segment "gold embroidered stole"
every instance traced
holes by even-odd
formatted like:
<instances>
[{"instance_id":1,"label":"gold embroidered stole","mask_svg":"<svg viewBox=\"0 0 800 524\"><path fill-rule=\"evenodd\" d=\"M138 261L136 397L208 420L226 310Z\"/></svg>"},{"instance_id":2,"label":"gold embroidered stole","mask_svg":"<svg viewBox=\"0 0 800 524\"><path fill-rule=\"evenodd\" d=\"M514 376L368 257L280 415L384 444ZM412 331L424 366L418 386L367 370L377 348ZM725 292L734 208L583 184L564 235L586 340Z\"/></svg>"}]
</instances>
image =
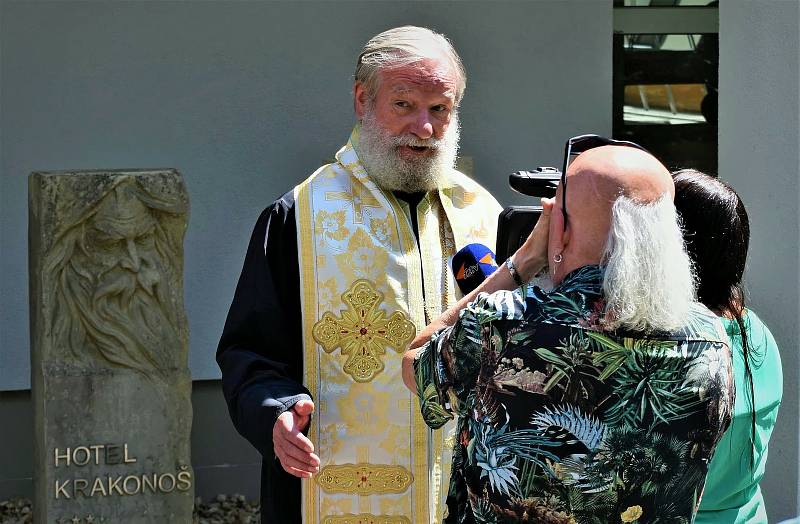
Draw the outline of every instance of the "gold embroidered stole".
<instances>
[{"instance_id":1,"label":"gold embroidered stole","mask_svg":"<svg viewBox=\"0 0 800 524\"><path fill-rule=\"evenodd\" d=\"M417 399L404 386L401 375L401 356L417 332L455 302L455 284L447 263L457 247L476 241L494 247L497 217L501 207L479 185L455 171L445 189L427 194L417 208L419 247L409 220L407 204L378 189L361 166L353 146L357 129L346 146L337 153L337 162L320 169L295 189L303 316L304 381L314 398L316 410L308 433L321 459L321 472L303 483L303 515L305 524L337 524L367 522L398 524L441 522L448 483L454 428L451 424L436 432L429 430L420 416Z\"/></svg>"}]
</instances>

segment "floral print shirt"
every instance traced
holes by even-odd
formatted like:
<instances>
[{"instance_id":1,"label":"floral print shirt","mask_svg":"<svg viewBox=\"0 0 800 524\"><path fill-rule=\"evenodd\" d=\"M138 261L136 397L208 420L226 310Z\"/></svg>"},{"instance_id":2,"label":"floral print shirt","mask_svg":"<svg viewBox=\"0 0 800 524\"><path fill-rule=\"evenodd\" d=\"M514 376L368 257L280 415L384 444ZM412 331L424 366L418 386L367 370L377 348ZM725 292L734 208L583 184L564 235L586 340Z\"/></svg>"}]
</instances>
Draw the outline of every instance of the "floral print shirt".
<instances>
[{"instance_id":1,"label":"floral print shirt","mask_svg":"<svg viewBox=\"0 0 800 524\"><path fill-rule=\"evenodd\" d=\"M587 265L572 272L549 294L536 287L481 295L463 310L456 325L439 332L418 353L414 366L422 414L430 428L437 428L453 417L458 417L446 523L691 523L700 499L709 462L715 446L729 424L734 393L728 337L718 318L700 304L693 304L688 324L676 333L648 333L604 332L599 325L604 305L602 294L603 268Z\"/></svg>"}]
</instances>

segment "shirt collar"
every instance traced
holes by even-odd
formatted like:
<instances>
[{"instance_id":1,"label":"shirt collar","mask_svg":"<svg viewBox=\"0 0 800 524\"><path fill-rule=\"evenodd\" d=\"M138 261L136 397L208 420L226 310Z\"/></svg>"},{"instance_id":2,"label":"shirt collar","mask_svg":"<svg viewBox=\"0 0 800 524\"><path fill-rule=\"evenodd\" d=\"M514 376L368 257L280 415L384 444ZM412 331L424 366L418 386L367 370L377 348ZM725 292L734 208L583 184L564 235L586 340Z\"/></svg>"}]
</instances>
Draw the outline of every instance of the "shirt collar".
<instances>
[{"instance_id":1,"label":"shirt collar","mask_svg":"<svg viewBox=\"0 0 800 524\"><path fill-rule=\"evenodd\" d=\"M357 124L352 131L347 142L335 155L337 162L359 179L363 179L368 177L365 169L359 158L356 150L358 146L358 142L360 133L360 124Z\"/></svg>"},{"instance_id":2,"label":"shirt collar","mask_svg":"<svg viewBox=\"0 0 800 524\"><path fill-rule=\"evenodd\" d=\"M567 274L561 282L553 289L551 293L567 294L580 293L584 295L594 295L601 296L605 267L598 265L587 265L576 269Z\"/></svg>"}]
</instances>

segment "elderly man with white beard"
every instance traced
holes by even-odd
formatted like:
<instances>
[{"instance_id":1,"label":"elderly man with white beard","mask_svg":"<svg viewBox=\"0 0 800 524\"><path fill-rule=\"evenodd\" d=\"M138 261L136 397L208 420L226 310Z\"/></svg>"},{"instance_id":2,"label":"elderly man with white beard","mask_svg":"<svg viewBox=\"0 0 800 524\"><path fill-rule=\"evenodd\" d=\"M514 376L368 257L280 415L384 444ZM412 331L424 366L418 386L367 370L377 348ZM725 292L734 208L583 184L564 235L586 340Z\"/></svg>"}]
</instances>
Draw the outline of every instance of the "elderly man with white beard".
<instances>
[{"instance_id":1,"label":"elderly man with white beard","mask_svg":"<svg viewBox=\"0 0 800 524\"><path fill-rule=\"evenodd\" d=\"M493 247L500 206L482 187L454 169L459 134L458 111L467 80L460 59L446 38L427 29L409 26L387 30L368 41L357 61L353 94L357 125L333 163L324 166L272 204L260 216L252 234L243 269L217 351L225 395L235 427L262 453L262 522L331 523L361 521L426 523L442 521L453 427L431 432L416 410L416 402L401 381L401 354L419 330L457 302L449 262L457 248L474 242Z\"/></svg>"}]
</instances>

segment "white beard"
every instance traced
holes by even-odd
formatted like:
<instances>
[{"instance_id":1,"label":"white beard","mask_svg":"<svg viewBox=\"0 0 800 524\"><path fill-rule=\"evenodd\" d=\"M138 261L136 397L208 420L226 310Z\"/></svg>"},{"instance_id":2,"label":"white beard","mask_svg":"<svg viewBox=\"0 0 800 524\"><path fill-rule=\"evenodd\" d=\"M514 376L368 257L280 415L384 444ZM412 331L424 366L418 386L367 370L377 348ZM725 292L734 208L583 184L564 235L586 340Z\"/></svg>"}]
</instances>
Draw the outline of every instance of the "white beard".
<instances>
[{"instance_id":1,"label":"white beard","mask_svg":"<svg viewBox=\"0 0 800 524\"><path fill-rule=\"evenodd\" d=\"M376 120L371 107L363 117L357 152L370 177L384 191L399 191L408 193L427 192L437 188L447 172L454 167L457 154L460 134L458 116L454 113L442 139L431 138L423 140L411 134L395 136L390 134ZM403 146L423 146L433 148L433 154L412 159L400 157L398 149Z\"/></svg>"}]
</instances>

